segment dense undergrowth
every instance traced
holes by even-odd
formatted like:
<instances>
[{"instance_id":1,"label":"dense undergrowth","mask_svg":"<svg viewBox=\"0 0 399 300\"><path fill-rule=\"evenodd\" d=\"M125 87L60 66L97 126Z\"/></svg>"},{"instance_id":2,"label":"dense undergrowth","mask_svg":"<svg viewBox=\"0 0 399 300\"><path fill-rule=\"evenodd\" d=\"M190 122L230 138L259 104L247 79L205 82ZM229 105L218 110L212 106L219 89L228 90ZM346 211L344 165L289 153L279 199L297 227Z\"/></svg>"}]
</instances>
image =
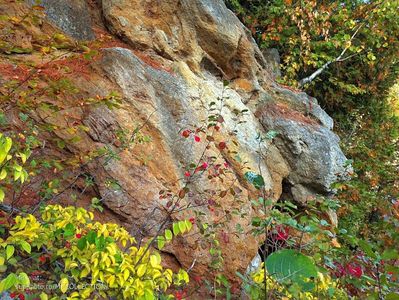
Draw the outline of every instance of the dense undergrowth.
<instances>
[{"instance_id":1,"label":"dense undergrowth","mask_svg":"<svg viewBox=\"0 0 399 300\"><path fill-rule=\"evenodd\" d=\"M281 83L303 89L312 96L316 97L322 105L334 118L336 130L342 138L342 146L346 154L351 160L354 171L351 181L336 183L334 187L338 190L339 210L339 230L346 232L338 239L341 245L340 252L344 255L335 271L335 277L342 278L349 273L343 262L357 264L363 272L358 281L347 279L340 281L347 294L362 297L366 295L372 298L385 299L385 294L377 292L370 287L376 283L379 291L381 282L387 282L388 275L378 274L383 268L392 269L388 274L397 274L397 260L391 261L387 264L380 254L389 249L397 249L398 239L398 224L399 188L398 177L399 123L397 111L397 102L399 97L394 85L398 78L398 49L399 19L397 13L399 1L262 1L228 0L227 3L251 30L254 37L262 48L277 48L281 56L281 77L276 79ZM386 299L394 299L398 298L397 288L391 287L394 293ZM371 283L370 278L378 282Z\"/></svg>"}]
</instances>

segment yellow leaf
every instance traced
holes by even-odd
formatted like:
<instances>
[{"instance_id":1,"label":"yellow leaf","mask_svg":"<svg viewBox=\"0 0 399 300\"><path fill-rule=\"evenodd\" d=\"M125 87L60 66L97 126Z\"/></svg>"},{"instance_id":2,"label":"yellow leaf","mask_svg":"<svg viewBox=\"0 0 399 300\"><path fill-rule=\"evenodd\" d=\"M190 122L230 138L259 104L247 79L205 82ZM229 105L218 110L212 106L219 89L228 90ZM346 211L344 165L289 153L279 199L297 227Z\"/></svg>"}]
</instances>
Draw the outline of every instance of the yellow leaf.
<instances>
[{"instance_id":1,"label":"yellow leaf","mask_svg":"<svg viewBox=\"0 0 399 300\"><path fill-rule=\"evenodd\" d=\"M69 282L67 278L62 278L64 279L61 279L59 283L59 287L61 291L61 292L65 294L68 289Z\"/></svg>"},{"instance_id":2,"label":"yellow leaf","mask_svg":"<svg viewBox=\"0 0 399 300\"><path fill-rule=\"evenodd\" d=\"M48 298L47 294L46 294L43 292L42 292L39 297L40 297L40 300L48 300Z\"/></svg>"},{"instance_id":3,"label":"yellow leaf","mask_svg":"<svg viewBox=\"0 0 399 300\"><path fill-rule=\"evenodd\" d=\"M154 254L150 256L150 263L152 267L156 268L158 265L159 267L159 265L161 261L160 257Z\"/></svg>"},{"instance_id":4,"label":"yellow leaf","mask_svg":"<svg viewBox=\"0 0 399 300\"><path fill-rule=\"evenodd\" d=\"M137 268L137 275L138 277L142 277L145 274L146 270L146 265L142 264Z\"/></svg>"},{"instance_id":5,"label":"yellow leaf","mask_svg":"<svg viewBox=\"0 0 399 300\"><path fill-rule=\"evenodd\" d=\"M341 248L341 246L339 242L338 242L336 238L333 238L331 242L332 246L336 248Z\"/></svg>"},{"instance_id":6,"label":"yellow leaf","mask_svg":"<svg viewBox=\"0 0 399 300\"><path fill-rule=\"evenodd\" d=\"M0 173L0 180L1 180L5 179L7 175L7 171L4 169L2 169Z\"/></svg>"},{"instance_id":7,"label":"yellow leaf","mask_svg":"<svg viewBox=\"0 0 399 300\"><path fill-rule=\"evenodd\" d=\"M109 276L108 283L111 287L115 281L115 277L116 276L113 275Z\"/></svg>"},{"instance_id":8,"label":"yellow leaf","mask_svg":"<svg viewBox=\"0 0 399 300\"><path fill-rule=\"evenodd\" d=\"M27 219L25 218L24 217L21 221L20 225L19 223L19 228L20 230L24 229L27 224Z\"/></svg>"},{"instance_id":9,"label":"yellow leaf","mask_svg":"<svg viewBox=\"0 0 399 300\"><path fill-rule=\"evenodd\" d=\"M127 269L125 269L123 273L123 277L125 281L127 280L130 274L129 270Z\"/></svg>"},{"instance_id":10,"label":"yellow leaf","mask_svg":"<svg viewBox=\"0 0 399 300\"><path fill-rule=\"evenodd\" d=\"M85 277L89 274L90 270L86 268L84 268L81 273L80 275L80 279L81 278Z\"/></svg>"}]
</instances>

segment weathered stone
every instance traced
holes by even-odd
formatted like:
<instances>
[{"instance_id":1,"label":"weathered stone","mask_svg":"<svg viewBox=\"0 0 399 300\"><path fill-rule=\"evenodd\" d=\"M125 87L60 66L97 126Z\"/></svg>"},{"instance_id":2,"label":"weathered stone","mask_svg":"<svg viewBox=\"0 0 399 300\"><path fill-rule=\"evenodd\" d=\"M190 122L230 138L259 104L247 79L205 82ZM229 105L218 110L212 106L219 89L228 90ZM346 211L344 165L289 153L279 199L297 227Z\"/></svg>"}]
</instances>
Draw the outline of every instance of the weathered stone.
<instances>
[{"instance_id":1,"label":"weathered stone","mask_svg":"<svg viewBox=\"0 0 399 300\"><path fill-rule=\"evenodd\" d=\"M39 3L45 8L45 11L49 20L58 27L73 38L79 40L91 40L95 37L91 27L92 25L89 10L85 0L43 0ZM36 4L36 0L27 0L31 4Z\"/></svg>"},{"instance_id":2,"label":"weathered stone","mask_svg":"<svg viewBox=\"0 0 399 300\"><path fill-rule=\"evenodd\" d=\"M200 157L202 150L186 143L179 134L179 129L186 128L191 124L199 124L206 115L206 105L212 101L217 101L223 90L223 83L211 77L202 78L193 73L184 62L176 66L176 75L144 65L129 49L114 48L105 50L103 61L99 64L110 79L118 85L124 98L134 112L126 112L131 117L116 115L119 124L123 127L137 118L137 111L144 119L149 117L148 132L156 143L155 148L146 149L147 154L162 158L162 167L157 160L148 163L146 168L138 166L136 160L128 154L122 156L121 160L112 162L106 168L108 176L117 179L122 188L122 192L114 193L101 184L106 178L101 168L93 172L99 185L102 195L113 194L104 202L107 206L125 218L137 229L144 223L149 223L146 216L151 215L151 225L159 224L165 216L161 213L152 214L153 211L166 204L159 201L157 191L164 189L176 189L179 185L174 187L169 183L174 182L178 183L187 162L194 161ZM257 157L254 152L258 149L256 135L263 130L250 111L244 124L238 124L234 111L241 111L247 107L240 101L240 97L233 89L226 89L225 94L225 103L222 111L226 130L236 128L237 151L250 168L255 169L260 165L268 188L272 188L271 176L265 163L257 161ZM201 274L207 270L210 262L207 250L198 248L197 239L186 239L183 244L175 245L169 249L181 264L187 267L193 263L193 252L195 257L202 257L196 264L194 271ZM225 257L228 274L232 274L238 269L243 270L255 252L257 247L254 238L250 236L243 236L239 238L231 237L231 242L241 250ZM213 183L202 180L193 184L192 189L201 194L207 189L216 188ZM245 185L238 184L237 188L243 193L240 198L247 204L240 209L252 213ZM226 232L230 227L232 231L238 222L244 224L245 220L236 219L226 224ZM244 172L238 166L234 171L240 182L243 182ZM235 167L234 160L228 152L221 155ZM227 199L225 203L221 202L222 207L232 208L232 204ZM224 132L221 138L229 132ZM155 232L145 232L150 234Z\"/></svg>"},{"instance_id":3,"label":"weathered stone","mask_svg":"<svg viewBox=\"0 0 399 300\"><path fill-rule=\"evenodd\" d=\"M187 212L167 216L167 202L159 197L159 190L169 190L177 194L184 185L184 173L190 163L199 160L204 150L199 143L189 142L180 135L181 130L207 124L210 102L216 102L224 121L221 129L214 135L215 143L226 142L229 149L210 148L209 154L228 164L229 169L222 181L200 178L192 183L183 204L196 204L209 222L217 221L226 211L236 209L242 213L243 217L231 216L217 234L222 235L220 245L224 258L224 272L229 279L237 280L236 272L244 272L257 253L259 241L249 234L251 217L256 215L250 200L257 196L257 192L245 179L244 173L249 170L263 174L266 189L275 200L289 192L295 200L306 204L308 198L331 192L330 186L340 174L345 175L345 157L339 147L339 139L332 131L333 121L312 98L302 92L284 88L273 81L263 57L247 30L221 0L175 0L153 1L131 0L101 0L101 7L107 27L113 33L127 42L131 48L103 48L101 58L92 64L89 79L80 75L72 79L84 97L105 96L114 91L122 96L122 107L111 110L104 106L87 109L81 107L53 113L38 109L34 114L49 124L60 126L54 133L61 139L71 139L74 134L66 130L70 113L90 130L80 134L78 142L66 146L71 153L84 153L106 146L113 151L119 153L120 159L105 159L86 165L85 169L94 179L97 192L113 217L119 220L138 238L147 239L157 233L160 223L193 216ZM76 39L89 39L93 37L90 21L90 14L84 1L45 1L48 17L59 27ZM193 265L192 273L211 280L209 245L198 240L197 235L189 235L177 239L163 250L170 263L187 268ZM151 137L151 143L139 143L123 151L115 138L123 130L130 133L141 124L141 134ZM228 196L218 198L218 206L212 214L203 203L211 199L214 190L231 192ZM269 130L277 131L278 135L273 142L259 142L258 136L265 136ZM245 234L235 234L237 225L243 226ZM229 87L224 87L224 79L231 79ZM265 156L259 156L259 149Z\"/></svg>"},{"instance_id":4,"label":"weathered stone","mask_svg":"<svg viewBox=\"0 0 399 300\"><path fill-rule=\"evenodd\" d=\"M280 56L278 50L275 48L269 48L261 50L264 57L266 62L267 68L270 72L275 78L281 77L280 62Z\"/></svg>"},{"instance_id":5,"label":"weathered stone","mask_svg":"<svg viewBox=\"0 0 399 300\"><path fill-rule=\"evenodd\" d=\"M281 115L272 114L270 110L265 109L259 116L261 124L268 130L274 130L278 132L278 136L275 140L275 144L289 165L291 170L287 178L288 182L292 185L291 190L292 195L295 200L304 203L317 194L327 194L332 192L331 188L331 184L335 182L341 177L347 176L349 170L345 166L347 160L339 146L339 137L327 128L316 123L306 122L294 115L285 112ZM289 119L283 118L284 113L293 118Z\"/></svg>"},{"instance_id":6,"label":"weathered stone","mask_svg":"<svg viewBox=\"0 0 399 300\"><path fill-rule=\"evenodd\" d=\"M262 55L250 35L234 14L229 10L221 0L213 1L205 0L197 1L185 0L181 1L171 0L152 2L148 2L120 0L102 0L103 11L109 27L117 34L126 40L134 47L142 49L152 49L165 58L177 61L186 61L194 72L199 72L201 63L204 58L210 59L223 71L223 75L227 78L247 78L254 81L260 68L259 63L264 64Z\"/></svg>"}]
</instances>

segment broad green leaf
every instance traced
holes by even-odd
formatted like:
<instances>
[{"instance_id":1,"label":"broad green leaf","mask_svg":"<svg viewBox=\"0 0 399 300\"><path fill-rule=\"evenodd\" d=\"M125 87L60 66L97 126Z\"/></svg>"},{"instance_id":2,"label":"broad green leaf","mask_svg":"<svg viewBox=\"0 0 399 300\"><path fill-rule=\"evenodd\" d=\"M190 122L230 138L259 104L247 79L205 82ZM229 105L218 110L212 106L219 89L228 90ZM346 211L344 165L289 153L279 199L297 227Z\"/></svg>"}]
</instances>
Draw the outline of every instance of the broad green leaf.
<instances>
[{"instance_id":1,"label":"broad green leaf","mask_svg":"<svg viewBox=\"0 0 399 300\"><path fill-rule=\"evenodd\" d=\"M28 287L30 284L30 280L27 274L23 272L18 274L18 280L21 285L25 287Z\"/></svg>"},{"instance_id":2,"label":"broad green leaf","mask_svg":"<svg viewBox=\"0 0 399 300\"><path fill-rule=\"evenodd\" d=\"M13 255L15 251L15 249L13 245L7 245L6 250L6 258L7 260L11 258Z\"/></svg>"},{"instance_id":3,"label":"broad green leaf","mask_svg":"<svg viewBox=\"0 0 399 300\"><path fill-rule=\"evenodd\" d=\"M106 242L104 236L101 236L95 239L95 241L96 249L100 251L104 250L105 246L106 246Z\"/></svg>"},{"instance_id":4,"label":"broad green leaf","mask_svg":"<svg viewBox=\"0 0 399 300\"><path fill-rule=\"evenodd\" d=\"M179 229L181 233L185 233L186 229L186 226L184 221L179 221L178 224Z\"/></svg>"},{"instance_id":5,"label":"broad green leaf","mask_svg":"<svg viewBox=\"0 0 399 300\"><path fill-rule=\"evenodd\" d=\"M159 250L163 249L163 248L165 245L165 238L163 236L159 236L157 239L158 247Z\"/></svg>"},{"instance_id":6,"label":"broad green leaf","mask_svg":"<svg viewBox=\"0 0 399 300\"><path fill-rule=\"evenodd\" d=\"M398 251L395 249L388 249L384 251L381 258L384 260L386 260L397 259L398 257Z\"/></svg>"},{"instance_id":7,"label":"broad green leaf","mask_svg":"<svg viewBox=\"0 0 399 300\"><path fill-rule=\"evenodd\" d=\"M301 285L306 290L313 288L311 287L305 286L305 282L304 279L317 278L317 269L314 262L311 258L291 249L285 249L273 253L267 258L266 263L266 267L269 274L277 279L277 280L282 281L290 280Z\"/></svg>"},{"instance_id":8,"label":"broad green leaf","mask_svg":"<svg viewBox=\"0 0 399 300\"><path fill-rule=\"evenodd\" d=\"M7 137L3 138L4 137L1 137L0 142L0 165L5 160L7 156L9 151L10 151L12 145L12 141L11 138Z\"/></svg>"},{"instance_id":9,"label":"broad green leaf","mask_svg":"<svg viewBox=\"0 0 399 300\"><path fill-rule=\"evenodd\" d=\"M166 229L165 232L165 237L167 241L168 241L172 240L173 236L172 231L168 229Z\"/></svg>"},{"instance_id":10,"label":"broad green leaf","mask_svg":"<svg viewBox=\"0 0 399 300\"><path fill-rule=\"evenodd\" d=\"M371 258L375 259L376 257L376 256L370 245L365 241L364 240L360 240L358 243L362 250Z\"/></svg>"},{"instance_id":11,"label":"broad green leaf","mask_svg":"<svg viewBox=\"0 0 399 300\"><path fill-rule=\"evenodd\" d=\"M185 221L185 225L187 229L187 231L190 231L191 230L193 225L189 220L185 220L184 223Z\"/></svg>"},{"instance_id":12,"label":"broad green leaf","mask_svg":"<svg viewBox=\"0 0 399 300\"><path fill-rule=\"evenodd\" d=\"M82 250L86 248L87 241L86 237L83 237L79 239L77 243L77 246L79 250Z\"/></svg>"},{"instance_id":13,"label":"broad green leaf","mask_svg":"<svg viewBox=\"0 0 399 300\"><path fill-rule=\"evenodd\" d=\"M3 190L0 188L0 202L4 202L3 201L5 197L5 194Z\"/></svg>"},{"instance_id":14,"label":"broad green leaf","mask_svg":"<svg viewBox=\"0 0 399 300\"><path fill-rule=\"evenodd\" d=\"M393 293L390 293L385 296L385 300L399 300L399 293L391 292Z\"/></svg>"},{"instance_id":15,"label":"broad green leaf","mask_svg":"<svg viewBox=\"0 0 399 300\"><path fill-rule=\"evenodd\" d=\"M21 241L20 244L21 247L25 252L30 253L31 253L31 246L28 242L24 241Z\"/></svg>"},{"instance_id":16,"label":"broad green leaf","mask_svg":"<svg viewBox=\"0 0 399 300\"><path fill-rule=\"evenodd\" d=\"M180 232L180 231L178 223L173 223L173 233L176 237Z\"/></svg>"},{"instance_id":17,"label":"broad green leaf","mask_svg":"<svg viewBox=\"0 0 399 300\"><path fill-rule=\"evenodd\" d=\"M18 280L16 274L12 273L11 273L4 279L0 282L0 293L9 289L16 284Z\"/></svg>"},{"instance_id":18,"label":"broad green leaf","mask_svg":"<svg viewBox=\"0 0 399 300\"><path fill-rule=\"evenodd\" d=\"M144 299L147 300L154 300L156 299L154 295L154 292L148 289L145 290Z\"/></svg>"},{"instance_id":19,"label":"broad green leaf","mask_svg":"<svg viewBox=\"0 0 399 300\"><path fill-rule=\"evenodd\" d=\"M72 224L70 223L66 225L64 231L64 236L66 237L73 236L75 233L75 226Z\"/></svg>"},{"instance_id":20,"label":"broad green leaf","mask_svg":"<svg viewBox=\"0 0 399 300\"><path fill-rule=\"evenodd\" d=\"M94 230L90 230L86 236L87 240L90 244L94 244L95 242L95 240L97 236L96 232Z\"/></svg>"},{"instance_id":21,"label":"broad green leaf","mask_svg":"<svg viewBox=\"0 0 399 300\"><path fill-rule=\"evenodd\" d=\"M262 176L250 171L248 172L246 172L244 176L245 176L246 180L252 184L256 189L260 189L264 187L265 183L263 178Z\"/></svg>"}]
</instances>

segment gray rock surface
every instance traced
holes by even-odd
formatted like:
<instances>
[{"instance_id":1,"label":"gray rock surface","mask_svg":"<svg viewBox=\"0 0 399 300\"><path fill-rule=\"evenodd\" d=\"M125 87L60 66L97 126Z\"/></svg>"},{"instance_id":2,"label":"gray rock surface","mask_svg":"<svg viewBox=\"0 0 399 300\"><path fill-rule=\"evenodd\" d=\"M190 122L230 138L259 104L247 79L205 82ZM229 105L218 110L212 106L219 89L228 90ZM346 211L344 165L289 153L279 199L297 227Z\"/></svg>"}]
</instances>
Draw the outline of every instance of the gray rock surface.
<instances>
[{"instance_id":1,"label":"gray rock surface","mask_svg":"<svg viewBox=\"0 0 399 300\"><path fill-rule=\"evenodd\" d=\"M267 66L268 69L275 78L277 78L281 77L280 62L280 56L278 50L275 48L268 48L262 50L262 53L265 59Z\"/></svg>"},{"instance_id":2,"label":"gray rock surface","mask_svg":"<svg viewBox=\"0 0 399 300\"><path fill-rule=\"evenodd\" d=\"M265 111L260 120L265 129L277 131L279 133L275 140L275 144L288 163L291 170L287 180L292 185L291 192L294 200L304 203L317 194L327 194L332 192L331 188L331 184L342 178L346 177L350 169L345 167L347 160L339 146L339 137L327 128L317 124L307 124L295 119L286 119L274 116Z\"/></svg>"},{"instance_id":3,"label":"gray rock surface","mask_svg":"<svg viewBox=\"0 0 399 300\"><path fill-rule=\"evenodd\" d=\"M87 4L85 0L42 0L40 4L45 8L45 11L49 20L71 37L78 40L91 40L95 38L91 25L92 27L90 15ZM31 4L35 4L36 0L27 0Z\"/></svg>"}]
</instances>

